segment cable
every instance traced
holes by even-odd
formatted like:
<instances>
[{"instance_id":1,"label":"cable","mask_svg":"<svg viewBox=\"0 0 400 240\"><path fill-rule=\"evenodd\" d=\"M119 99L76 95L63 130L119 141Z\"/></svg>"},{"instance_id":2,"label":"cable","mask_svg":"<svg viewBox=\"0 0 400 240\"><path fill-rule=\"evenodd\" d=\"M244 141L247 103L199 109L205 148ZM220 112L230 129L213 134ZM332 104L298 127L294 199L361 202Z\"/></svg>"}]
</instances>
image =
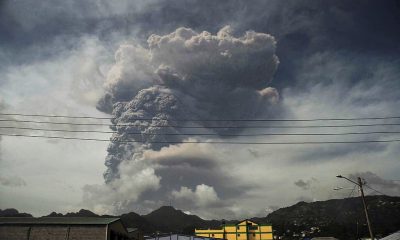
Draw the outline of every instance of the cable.
<instances>
[{"instance_id":1,"label":"cable","mask_svg":"<svg viewBox=\"0 0 400 240\"><path fill-rule=\"evenodd\" d=\"M92 123L77 123L59 122L41 121L23 120L18 120L4 119L0 119L0 122L12 122L29 123L47 124L62 125L70 125L87 126L110 126L114 124L110 124Z\"/></svg>"},{"instance_id":2,"label":"cable","mask_svg":"<svg viewBox=\"0 0 400 240\"><path fill-rule=\"evenodd\" d=\"M388 195L381 192L373 188L368 185L365 184L363 185L370 189L374 191L383 195L389 196Z\"/></svg>"},{"instance_id":3,"label":"cable","mask_svg":"<svg viewBox=\"0 0 400 240\"><path fill-rule=\"evenodd\" d=\"M337 208L341 210L343 209L346 199L345 197L341 202ZM333 218L332 216L331 218L333 222L337 222L336 221L338 218L340 211L336 211L336 213ZM353 189L352 190L348 196L347 198L350 198L353 194L354 191L357 186L358 185L354 185Z\"/></svg>"},{"instance_id":4,"label":"cable","mask_svg":"<svg viewBox=\"0 0 400 240\"><path fill-rule=\"evenodd\" d=\"M149 135L153 136L157 135L166 136L209 136L232 137L239 137L246 136L244 137L257 136L336 136L355 135L359 135L382 134L400 134L400 131L378 131L374 132L355 132L333 133L267 133L245 134L228 134L206 133L152 133L130 132L124 132L125 134L132 135ZM0 129L6 129L29 130L37 131L56 132L60 132L83 133L106 133L108 134L117 133L117 131L110 131L88 130L78 130L56 129L37 128L23 127L17 127L9 126L1 127L0 125Z\"/></svg>"},{"instance_id":5,"label":"cable","mask_svg":"<svg viewBox=\"0 0 400 240\"><path fill-rule=\"evenodd\" d=\"M185 142L179 141L149 141L127 140L123 141L92 138L63 137L53 136L30 135L18 134L8 134L0 133L0 136L24 137L41 138L59 139L74 140L100 141L105 142L112 141L110 142L129 143L139 143L162 144L181 144L185 143L196 144L223 144L246 145L292 145L315 144L349 144L353 143L357 144L364 143L383 143L396 142L400 142L400 139L380 140L374 140L352 141L321 141L317 142L313 141L291 142L240 142L218 141L183 141Z\"/></svg>"},{"instance_id":6,"label":"cable","mask_svg":"<svg viewBox=\"0 0 400 240\"><path fill-rule=\"evenodd\" d=\"M352 196L353 194L357 186L358 185L354 185L353 189L352 190L347 198L353 197Z\"/></svg>"},{"instance_id":7,"label":"cable","mask_svg":"<svg viewBox=\"0 0 400 240\"><path fill-rule=\"evenodd\" d=\"M56 118L60 118L79 119L88 119L107 120L112 119L114 118L106 117L102 117L84 116L76 116L58 115L52 115L34 114L29 114L11 113L0 113L0 116L13 116L32 117L43 117Z\"/></svg>"},{"instance_id":8,"label":"cable","mask_svg":"<svg viewBox=\"0 0 400 240\"><path fill-rule=\"evenodd\" d=\"M108 131L90 130L76 130L58 129L51 129L39 128L21 127L16 127L6 126L4 127L0 127L0 129L8 129L27 130L39 131L54 132L62 132L81 133L116 133L116 131ZM131 133L134 134L142 134L140 133Z\"/></svg>"},{"instance_id":9,"label":"cable","mask_svg":"<svg viewBox=\"0 0 400 240\"><path fill-rule=\"evenodd\" d=\"M369 117L347 118L326 118L304 119L174 119L174 121L188 121L205 122L216 121L214 122L222 121L226 122L227 121L247 121L251 122L253 121L257 122L274 121L308 121L306 122L313 121L343 121L366 120L381 120L396 119L400 119L400 116L388 116L384 117ZM12 116L35 117L42 117L59 118L82 119L96 119L100 120L115 119L114 117L104 117L82 116L78 116L56 115L32 114L10 113L0 113L0 116ZM130 120L138 120L149 121L157 119L158 120L169 120L165 118L160 118L154 117L156 118L136 118Z\"/></svg>"},{"instance_id":10,"label":"cable","mask_svg":"<svg viewBox=\"0 0 400 240\"><path fill-rule=\"evenodd\" d=\"M151 125L151 127L156 127L165 128L169 127L174 128L200 129L204 128L215 129L230 129L253 128L258 128L256 129L265 128L279 128L283 129L288 128L338 128L359 127L382 126L400 126L400 123L378 123L376 124L362 124L340 125L316 125L294 126L186 126L164 125ZM0 119L0 122L10 122L31 123L46 124L63 125L67 125L90 126L137 126L131 123L123 124L112 124L90 123L76 123L60 122L42 121L20 120Z\"/></svg>"}]
</instances>

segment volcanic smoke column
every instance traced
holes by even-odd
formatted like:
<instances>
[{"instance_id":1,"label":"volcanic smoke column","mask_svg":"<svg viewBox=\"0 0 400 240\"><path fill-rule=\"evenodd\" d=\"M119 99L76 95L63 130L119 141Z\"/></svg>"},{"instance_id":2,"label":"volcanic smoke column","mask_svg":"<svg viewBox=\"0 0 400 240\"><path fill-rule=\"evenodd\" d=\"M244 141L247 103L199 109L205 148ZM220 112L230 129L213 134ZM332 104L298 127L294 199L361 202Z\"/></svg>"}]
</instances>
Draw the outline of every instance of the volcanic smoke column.
<instances>
[{"instance_id":1,"label":"volcanic smoke column","mask_svg":"<svg viewBox=\"0 0 400 240\"><path fill-rule=\"evenodd\" d=\"M118 132L112 136L112 140L125 141L135 141L139 143L128 143L114 142L110 143L106 160L107 170L104 175L107 184L120 177L119 165L126 161L139 161L144 150L149 149L157 151L171 143L151 143L155 142L168 142L181 143L187 136L164 134L177 134L190 131L181 126L197 126L201 128L192 130L220 134L231 130L208 127L212 126L243 125L243 123L201 121L212 119L246 119L267 116L269 107L278 101L279 96L276 90L268 86L279 63L275 54L276 42L272 35L250 31L239 37L234 37L229 26L225 26L215 36L206 31L199 33L187 28L179 28L165 36L152 35L147 39L148 46L144 47L126 44L121 46L115 54L116 62L109 72L106 83L106 92L98 104L97 108L114 116L112 129ZM186 119L199 121L181 121Z\"/></svg>"}]
</instances>

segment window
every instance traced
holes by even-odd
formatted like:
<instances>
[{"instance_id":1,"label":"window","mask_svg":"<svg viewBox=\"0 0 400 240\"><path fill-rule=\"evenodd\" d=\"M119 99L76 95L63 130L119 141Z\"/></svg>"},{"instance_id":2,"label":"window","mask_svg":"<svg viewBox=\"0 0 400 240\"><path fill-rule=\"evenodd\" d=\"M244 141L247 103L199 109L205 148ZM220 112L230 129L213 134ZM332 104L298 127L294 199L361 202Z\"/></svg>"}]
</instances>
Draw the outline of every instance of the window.
<instances>
[{"instance_id":1,"label":"window","mask_svg":"<svg viewBox=\"0 0 400 240\"><path fill-rule=\"evenodd\" d=\"M258 226L254 225L250 226L248 226L248 229L251 230L258 230Z\"/></svg>"},{"instance_id":2,"label":"window","mask_svg":"<svg viewBox=\"0 0 400 240\"><path fill-rule=\"evenodd\" d=\"M214 234L212 234L212 237L214 237Z\"/></svg>"},{"instance_id":3,"label":"window","mask_svg":"<svg viewBox=\"0 0 400 240\"><path fill-rule=\"evenodd\" d=\"M253 237L255 237L255 233L253 233Z\"/></svg>"},{"instance_id":4,"label":"window","mask_svg":"<svg viewBox=\"0 0 400 240\"><path fill-rule=\"evenodd\" d=\"M240 237L240 234L238 234L236 235Z\"/></svg>"},{"instance_id":5,"label":"window","mask_svg":"<svg viewBox=\"0 0 400 240\"><path fill-rule=\"evenodd\" d=\"M237 230L241 229L240 228L240 226L237 226Z\"/></svg>"}]
</instances>

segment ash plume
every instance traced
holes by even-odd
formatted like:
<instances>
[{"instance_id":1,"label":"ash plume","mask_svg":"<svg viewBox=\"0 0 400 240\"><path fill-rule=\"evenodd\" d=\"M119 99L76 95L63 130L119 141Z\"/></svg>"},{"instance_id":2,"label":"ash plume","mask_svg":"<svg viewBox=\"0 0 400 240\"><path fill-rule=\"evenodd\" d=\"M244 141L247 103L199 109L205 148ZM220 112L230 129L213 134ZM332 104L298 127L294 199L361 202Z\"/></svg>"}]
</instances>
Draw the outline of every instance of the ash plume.
<instances>
[{"instance_id":1,"label":"ash plume","mask_svg":"<svg viewBox=\"0 0 400 240\"><path fill-rule=\"evenodd\" d=\"M196 132L206 132L218 134L233 130L221 128L209 128L242 124L222 121L209 122L204 120L246 119L260 117L270 113L270 109L279 99L278 91L269 85L280 61L275 54L276 42L272 35L250 31L239 37L234 36L230 27L226 26L215 35L205 31L199 33L189 28L178 28L173 32L164 36L152 35L147 40L148 45L144 47L132 44L121 45L115 56L116 62L109 72L105 86L106 91L96 107L101 111L113 114L112 129L116 131L109 146L106 161L107 170L104 175L107 185L113 185L113 182L123 179L122 172L128 172L121 167L147 169L154 169L148 172L153 184L150 189L166 194L173 193L171 197L179 197L185 193L195 195L205 189L211 194L213 200L219 199L218 194L230 191L222 185L218 187L218 181L225 181L230 177L218 169L212 171L215 180L214 187L204 181L211 177L197 176L197 182L191 182L191 187L180 183L168 183L162 180L172 178L162 171L157 171L157 166L178 171L176 166L188 166L192 168L216 167L211 156L195 156L179 157L170 153L171 145L177 145L187 140L188 136L176 135L190 131L183 126L197 126ZM146 159L146 151L169 152L166 158L158 156L159 161ZM141 187L137 194L147 194ZM203 200L199 200L202 206L206 205ZM126 143L126 141L137 141L137 143ZM137 169L132 172L142 172ZM200 138L193 138L194 142ZM186 154L180 152L181 156Z\"/></svg>"}]
</instances>

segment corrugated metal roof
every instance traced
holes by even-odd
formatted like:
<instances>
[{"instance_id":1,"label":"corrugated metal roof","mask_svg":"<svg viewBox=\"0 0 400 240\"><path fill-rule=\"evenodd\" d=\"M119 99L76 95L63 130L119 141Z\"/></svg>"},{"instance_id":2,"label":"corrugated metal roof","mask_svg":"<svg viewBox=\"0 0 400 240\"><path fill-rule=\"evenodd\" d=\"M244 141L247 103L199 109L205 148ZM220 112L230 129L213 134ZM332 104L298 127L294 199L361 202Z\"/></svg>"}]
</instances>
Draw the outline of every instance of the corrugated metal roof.
<instances>
[{"instance_id":1,"label":"corrugated metal roof","mask_svg":"<svg viewBox=\"0 0 400 240\"><path fill-rule=\"evenodd\" d=\"M380 239L381 240L400 240L400 231L398 231L394 233L385 237Z\"/></svg>"},{"instance_id":2,"label":"corrugated metal roof","mask_svg":"<svg viewBox=\"0 0 400 240\"><path fill-rule=\"evenodd\" d=\"M23 217L0 217L0 225L13 224L37 224L41 225L41 224L45 225L49 224L64 225L107 225L114 222L119 220L119 218L111 218L89 217L43 217L39 218Z\"/></svg>"}]
</instances>

